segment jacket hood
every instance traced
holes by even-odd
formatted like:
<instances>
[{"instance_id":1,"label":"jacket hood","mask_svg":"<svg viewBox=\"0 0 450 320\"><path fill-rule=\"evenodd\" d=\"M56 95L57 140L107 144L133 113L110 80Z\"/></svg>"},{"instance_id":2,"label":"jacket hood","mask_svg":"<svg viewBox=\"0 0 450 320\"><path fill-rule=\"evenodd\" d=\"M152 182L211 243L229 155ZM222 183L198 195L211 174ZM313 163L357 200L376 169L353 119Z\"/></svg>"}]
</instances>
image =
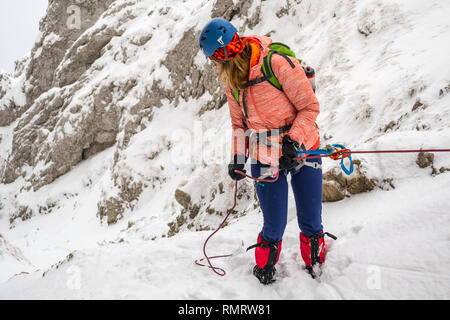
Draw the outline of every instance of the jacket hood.
<instances>
[{"instance_id":1,"label":"jacket hood","mask_svg":"<svg viewBox=\"0 0 450 320\"><path fill-rule=\"evenodd\" d=\"M246 40L251 42L256 43L260 46L260 55L259 60L257 64L251 68L249 76L249 79L253 79L257 77L256 73L261 73L261 69L263 62L263 58L267 55L269 51L269 47L272 43L272 39L268 37L264 36L255 35L251 35L249 36L243 37L243 40Z\"/></svg>"}]
</instances>

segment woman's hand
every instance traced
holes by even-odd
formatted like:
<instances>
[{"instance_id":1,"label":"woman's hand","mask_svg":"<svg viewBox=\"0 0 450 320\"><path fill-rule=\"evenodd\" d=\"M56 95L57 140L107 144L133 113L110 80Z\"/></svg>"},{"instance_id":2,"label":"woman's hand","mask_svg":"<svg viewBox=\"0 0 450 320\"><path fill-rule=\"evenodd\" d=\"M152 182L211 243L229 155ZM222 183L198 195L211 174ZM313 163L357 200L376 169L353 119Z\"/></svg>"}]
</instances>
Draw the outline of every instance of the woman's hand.
<instances>
[{"instance_id":1,"label":"woman's hand","mask_svg":"<svg viewBox=\"0 0 450 320\"><path fill-rule=\"evenodd\" d=\"M293 169L297 165L297 161L292 159L298 157L299 144L298 142L291 139L289 135L285 135L283 138L282 143L282 155L279 159L279 169L282 170L289 170Z\"/></svg>"},{"instance_id":2,"label":"woman's hand","mask_svg":"<svg viewBox=\"0 0 450 320\"><path fill-rule=\"evenodd\" d=\"M234 171L237 170L241 171L245 173L246 173L246 170L244 170L245 162L246 164L247 159L244 155L240 154L236 154L233 159L228 166L228 173L231 178L232 179L238 181L246 177Z\"/></svg>"}]
</instances>

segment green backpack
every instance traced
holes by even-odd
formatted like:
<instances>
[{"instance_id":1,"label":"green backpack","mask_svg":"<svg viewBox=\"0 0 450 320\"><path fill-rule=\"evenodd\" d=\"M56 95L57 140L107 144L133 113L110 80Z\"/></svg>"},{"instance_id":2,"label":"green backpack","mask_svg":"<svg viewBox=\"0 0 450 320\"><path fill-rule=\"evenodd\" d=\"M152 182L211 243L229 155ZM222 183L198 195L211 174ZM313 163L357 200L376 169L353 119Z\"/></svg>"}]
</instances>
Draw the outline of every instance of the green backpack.
<instances>
[{"instance_id":1,"label":"green backpack","mask_svg":"<svg viewBox=\"0 0 450 320\"><path fill-rule=\"evenodd\" d=\"M266 81L267 81L279 90L283 91L282 87L278 80L274 74L271 67L271 58L273 54L278 54L285 58L288 61L292 68L295 68L295 66L289 57L295 57L302 65L302 60L296 57L295 53L286 45L282 43L272 43L269 47L270 50L266 57L264 57L262 68L263 77L247 82L244 86L244 88ZM309 81L315 93L315 81L314 83L315 72L312 67L307 66L303 68ZM239 103L240 90L235 90L237 91L233 91L233 95L238 102Z\"/></svg>"}]
</instances>

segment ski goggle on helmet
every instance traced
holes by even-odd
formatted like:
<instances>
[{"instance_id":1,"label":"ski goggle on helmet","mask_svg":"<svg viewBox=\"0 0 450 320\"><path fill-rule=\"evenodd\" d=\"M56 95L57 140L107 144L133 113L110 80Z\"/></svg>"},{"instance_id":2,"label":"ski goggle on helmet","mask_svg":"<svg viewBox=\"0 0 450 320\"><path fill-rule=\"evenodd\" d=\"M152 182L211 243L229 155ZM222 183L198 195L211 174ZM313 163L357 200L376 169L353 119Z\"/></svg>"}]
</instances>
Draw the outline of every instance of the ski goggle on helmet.
<instances>
[{"instance_id":1,"label":"ski goggle on helmet","mask_svg":"<svg viewBox=\"0 0 450 320\"><path fill-rule=\"evenodd\" d=\"M222 18L213 18L203 29L199 38L199 45L206 57L212 60L222 63L226 63L240 54L246 46L239 36L235 27L228 21Z\"/></svg>"}]
</instances>

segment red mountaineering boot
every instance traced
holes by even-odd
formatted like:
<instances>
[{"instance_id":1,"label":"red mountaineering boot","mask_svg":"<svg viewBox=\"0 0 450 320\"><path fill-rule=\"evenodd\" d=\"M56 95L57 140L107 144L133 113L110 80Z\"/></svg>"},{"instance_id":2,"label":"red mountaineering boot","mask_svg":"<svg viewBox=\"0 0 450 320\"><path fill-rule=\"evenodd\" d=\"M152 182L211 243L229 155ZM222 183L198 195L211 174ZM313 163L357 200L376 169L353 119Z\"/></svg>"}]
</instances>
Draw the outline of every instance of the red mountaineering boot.
<instances>
[{"instance_id":1,"label":"red mountaineering boot","mask_svg":"<svg viewBox=\"0 0 450 320\"><path fill-rule=\"evenodd\" d=\"M320 275L320 269L314 267L319 266L324 263L327 251L327 246L325 242L324 237L326 235L335 240L338 238L327 232L322 232L319 234L317 234L310 237L305 236L303 233L300 233L300 248L301 254L306 266L307 270L314 279L316 276Z\"/></svg>"},{"instance_id":2,"label":"red mountaineering boot","mask_svg":"<svg viewBox=\"0 0 450 320\"><path fill-rule=\"evenodd\" d=\"M247 251L251 249L255 248L255 256L256 264L253 270L253 273L258 279L261 283L266 285L271 283L276 280L276 272L275 265L278 261L281 250L282 240L276 243L272 243L264 240L260 233L258 236L257 244L250 246Z\"/></svg>"}]
</instances>

